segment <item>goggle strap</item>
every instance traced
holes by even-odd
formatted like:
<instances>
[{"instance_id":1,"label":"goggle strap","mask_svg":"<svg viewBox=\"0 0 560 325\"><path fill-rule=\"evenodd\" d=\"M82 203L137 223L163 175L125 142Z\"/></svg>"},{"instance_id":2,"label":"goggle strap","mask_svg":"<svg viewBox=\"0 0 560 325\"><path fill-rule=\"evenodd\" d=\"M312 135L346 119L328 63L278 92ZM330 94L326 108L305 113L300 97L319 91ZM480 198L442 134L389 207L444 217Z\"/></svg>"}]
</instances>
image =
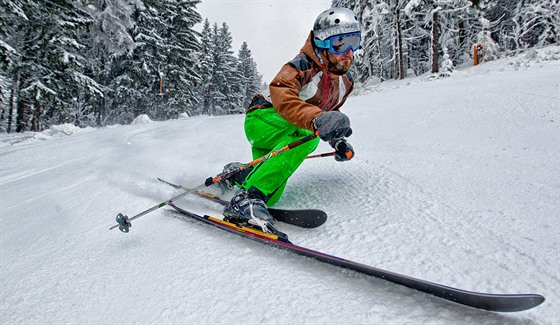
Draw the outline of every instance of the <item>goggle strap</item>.
<instances>
[{"instance_id":1,"label":"goggle strap","mask_svg":"<svg viewBox=\"0 0 560 325\"><path fill-rule=\"evenodd\" d=\"M322 40L315 38L314 37L314 42L317 47L323 49L329 49L330 45L330 39Z\"/></svg>"}]
</instances>

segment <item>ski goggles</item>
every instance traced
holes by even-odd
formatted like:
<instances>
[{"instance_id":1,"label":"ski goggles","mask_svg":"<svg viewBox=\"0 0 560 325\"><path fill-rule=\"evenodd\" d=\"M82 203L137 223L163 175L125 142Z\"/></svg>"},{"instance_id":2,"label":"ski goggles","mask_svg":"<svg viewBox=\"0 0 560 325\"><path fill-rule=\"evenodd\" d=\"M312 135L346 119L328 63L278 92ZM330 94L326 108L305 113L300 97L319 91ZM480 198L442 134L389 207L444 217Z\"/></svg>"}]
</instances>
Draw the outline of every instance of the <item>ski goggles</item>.
<instances>
[{"instance_id":1,"label":"ski goggles","mask_svg":"<svg viewBox=\"0 0 560 325\"><path fill-rule=\"evenodd\" d=\"M332 36L324 40L314 39L314 42L317 47L324 49L329 49L332 53L337 54L346 54L351 48L354 52L359 49L361 40L361 32L354 32L352 33L344 34Z\"/></svg>"}]
</instances>

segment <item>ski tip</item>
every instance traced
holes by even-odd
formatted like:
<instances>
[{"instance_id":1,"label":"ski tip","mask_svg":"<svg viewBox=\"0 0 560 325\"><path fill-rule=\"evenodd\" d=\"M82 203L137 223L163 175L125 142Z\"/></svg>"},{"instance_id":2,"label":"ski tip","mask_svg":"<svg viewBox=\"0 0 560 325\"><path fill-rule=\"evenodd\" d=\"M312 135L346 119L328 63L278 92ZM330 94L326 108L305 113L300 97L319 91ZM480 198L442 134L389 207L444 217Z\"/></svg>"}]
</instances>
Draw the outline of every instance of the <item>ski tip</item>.
<instances>
[{"instance_id":1,"label":"ski tip","mask_svg":"<svg viewBox=\"0 0 560 325\"><path fill-rule=\"evenodd\" d=\"M473 307L495 312L518 312L528 310L536 307L542 304L545 300L544 296L537 294L496 294L498 295L490 294L486 295L481 293L474 304L463 302L462 303Z\"/></svg>"},{"instance_id":2,"label":"ski tip","mask_svg":"<svg viewBox=\"0 0 560 325\"><path fill-rule=\"evenodd\" d=\"M514 312L517 311L521 311L531 309L540 305L546 301L545 297L539 294L527 294L529 295L524 295L524 296L526 300L526 304L520 304L519 309L517 310L510 310Z\"/></svg>"}]
</instances>

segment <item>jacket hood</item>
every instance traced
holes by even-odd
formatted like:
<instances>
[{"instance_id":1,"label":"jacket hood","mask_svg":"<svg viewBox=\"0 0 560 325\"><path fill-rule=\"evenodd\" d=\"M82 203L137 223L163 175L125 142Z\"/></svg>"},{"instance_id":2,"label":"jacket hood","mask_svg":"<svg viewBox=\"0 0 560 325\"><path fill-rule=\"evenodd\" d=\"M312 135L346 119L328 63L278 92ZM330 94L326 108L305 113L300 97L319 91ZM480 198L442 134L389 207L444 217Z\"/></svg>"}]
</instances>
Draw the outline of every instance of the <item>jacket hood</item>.
<instances>
[{"instance_id":1,"label":"jacket hood","mask_svg":"<svg viewBox=\"0 0 560 325\"><path fill-rule=\"evenodd\" d=\"M315 50L315 46L313 44L313 33L311 30L306 41L305 42L304 46L301 48L300 52L305 54L315 62L316 64L324 69L326 69L328 62L329 62L325 56L323 52L324 51Z\"/></svg>"}]
</instances>

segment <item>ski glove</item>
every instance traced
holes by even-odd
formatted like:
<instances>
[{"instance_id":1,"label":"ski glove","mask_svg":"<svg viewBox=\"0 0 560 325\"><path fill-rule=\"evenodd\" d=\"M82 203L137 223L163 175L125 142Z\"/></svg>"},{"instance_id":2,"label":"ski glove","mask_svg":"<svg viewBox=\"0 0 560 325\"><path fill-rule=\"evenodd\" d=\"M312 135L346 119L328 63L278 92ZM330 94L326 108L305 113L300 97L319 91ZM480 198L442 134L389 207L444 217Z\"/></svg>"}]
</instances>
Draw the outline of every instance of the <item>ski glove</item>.
<instances>
[{"instance_id":1,"label":"ski glove","mask_svg":"<svg viewBox=\"0 0 560 325\"><path fill-rule=\"evenodd\" d=\"M319 132L319 137L324 141L331 141L331 140L350 136L352 134L352 130L350 126L350 121L348 117L344 114L338 111L329 111L323 113L319 115L314 119L313 124L314 129Z\"/></svg>"},{"instance_id":2,"label":"ski glove","mask_svg":"<svg viewBox=\"0 0 560 325\"><path fill-rule=\"evenodd\" d=\"M335 160L340 162L345 161L351 160L354 156L355 154L352 146L344 139L340 138L341 139L334 139L328 143L335 149L336 154L335 155Z\"/></svg>"}]
</instances>

